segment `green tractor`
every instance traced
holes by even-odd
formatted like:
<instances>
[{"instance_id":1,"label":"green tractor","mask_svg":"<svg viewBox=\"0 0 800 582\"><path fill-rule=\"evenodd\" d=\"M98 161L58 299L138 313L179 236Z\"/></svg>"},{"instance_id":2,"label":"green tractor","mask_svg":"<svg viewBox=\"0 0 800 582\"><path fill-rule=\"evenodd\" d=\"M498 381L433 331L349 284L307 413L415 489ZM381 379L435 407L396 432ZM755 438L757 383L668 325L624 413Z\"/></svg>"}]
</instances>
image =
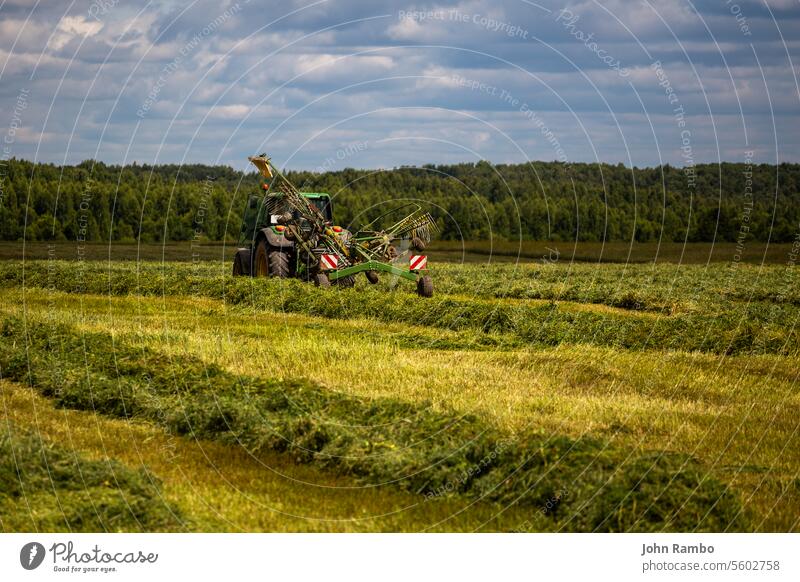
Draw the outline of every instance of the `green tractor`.
<instances>
[{"instance_id":1,"label":"green tractor","mask_svg":"<svg viewBox=\"0 0 800 582\"><path fill-rule=\"evenodd\" d=\"M433 218L416 204L406 205L415 207L411 213L384 230L368 230L372 225L389 214L379 217L364 229L354 232L334 224L332 199L325 193L299 192L264 155L249 158L265 179L262 185L263 195L250 195L243 215L238 248L234 257L233 272L235 276L298 278L312 282L321 287L353 287L357 273L363 273L371 284L378 283L380 271L415 282L419 296L431 297L433 293L432 278L424 273L427 268L427 257L421 254L435 229Z\"/></svg>"}]
</instances>

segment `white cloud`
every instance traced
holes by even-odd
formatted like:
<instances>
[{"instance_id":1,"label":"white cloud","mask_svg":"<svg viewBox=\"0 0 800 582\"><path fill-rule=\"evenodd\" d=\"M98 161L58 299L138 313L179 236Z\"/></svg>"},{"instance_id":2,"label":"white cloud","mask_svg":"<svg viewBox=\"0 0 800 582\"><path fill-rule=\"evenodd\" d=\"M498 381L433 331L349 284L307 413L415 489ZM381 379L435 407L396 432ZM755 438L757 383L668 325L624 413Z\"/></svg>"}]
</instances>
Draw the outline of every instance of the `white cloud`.
<instances>
[{"instance_id":1,"label":"white cloud","mask_svg":"<svg viewBox=\"0 0 800 582\"><path fill-rule=\"evenodd\" d=\"M103 23L95 20L88 20L83 16L65 16L59 23L55 32L50 39L48 47L55 51L59 51L74 38L83 36L88 37L96 35L103 27Z\"/></svg>"},{"instance_id":2,"label":"white cloud","mask_svg":"<svg viewBox=\"0 0 800 582\"><path fill-rule=\"evenodd\" d=\"M436 32L430 24L426 25L410 17L406 17L400 19L396 22L388 27L387 32L390 38L397 40L403 40L407 41L414 40L428 40L436 36Z\"/></svg>"},{"instance_id":3,"label":"white cloud","mask_svg":"<svg viewBox=\"0 0 800 582\"><path fill-rule=\"evenodd\" d=\"M217 105L212 107L209 117L217 119L243 119L250 111L250 106L242 104L235 104L233 105Z\"/></svg>"},{"instance_id":4,"label":"white cloud","mask_svg":"<svg viewBox=\"0 0 800 582\"><path fill-rule=\"evenodd\" d=\"M372 55L354 56L326 54L306 54L296 57L293 68L295 75L300 75L306 80L321 81L346 80L350 78L360 78L367 75L383 74L393 68L394 62L392 58L387 56Z\"/></svg>"}]
</instances>

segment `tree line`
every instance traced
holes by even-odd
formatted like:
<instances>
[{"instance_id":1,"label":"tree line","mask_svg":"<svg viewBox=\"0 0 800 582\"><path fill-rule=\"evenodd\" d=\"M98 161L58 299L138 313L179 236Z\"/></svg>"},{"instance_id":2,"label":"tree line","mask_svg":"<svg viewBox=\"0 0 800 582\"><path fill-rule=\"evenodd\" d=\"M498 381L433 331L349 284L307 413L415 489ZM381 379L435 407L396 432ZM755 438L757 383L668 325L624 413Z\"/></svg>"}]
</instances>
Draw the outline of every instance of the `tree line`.
<instances>
[{"instance_id":1,"label":"tree line","mask_svg":"<svg viewBox=\"0 0 800 582\"><path fill-rule=\"evenodd\" d=\"M337 222L346 226L390 223L418 203L436 217L442 239L484 239L489 238L551 240L724 241L763 240L790 242L800 230L800 164L777 165L732 163L696 165L690 180L682 167L631 168L620 165L547 162L495 165L484 162L373 170L346 169L330 172L289 171L286 176L302 190L331 193ZM241 172L227 166L187 165L130 165L122 167L89 160L74 166L58 166L13 159L0 162L0 236L3 240L170 241L200 240L205 241L236 240L247 197L261 192L261 178L256 172Z\"/></svg>"}]
</instances>

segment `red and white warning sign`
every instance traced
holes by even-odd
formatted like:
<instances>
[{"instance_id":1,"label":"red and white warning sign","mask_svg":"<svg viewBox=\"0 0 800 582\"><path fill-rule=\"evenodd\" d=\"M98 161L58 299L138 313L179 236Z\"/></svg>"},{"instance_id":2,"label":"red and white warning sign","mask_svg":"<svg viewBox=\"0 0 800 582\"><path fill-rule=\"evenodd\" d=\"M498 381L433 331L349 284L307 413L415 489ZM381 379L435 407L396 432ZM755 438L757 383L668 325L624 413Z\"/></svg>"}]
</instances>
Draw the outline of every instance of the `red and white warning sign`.
<instances>
[{"instance_id":1,"label":"red and white warning sign","mask_svg":"<svg viewBox=\"0 0 800 582\"><path fill-rule=\"evenodd\" d=\"M328 270L333 269L337 269L338 263L338 256L333 254L321 254L320 257L320 264L322 268Z\"/></svg>"},{"instance_id":2,"label":"red and white warning sign","mask_svg":"<svg viewBox=\"0 0 800 582\"><path fill-rule=\"evenodd\" d=\"M427 256L423 255L411 255L409 265L410 270L419 270L426 269L427 261Z\"/></svg>"}]
</instances>

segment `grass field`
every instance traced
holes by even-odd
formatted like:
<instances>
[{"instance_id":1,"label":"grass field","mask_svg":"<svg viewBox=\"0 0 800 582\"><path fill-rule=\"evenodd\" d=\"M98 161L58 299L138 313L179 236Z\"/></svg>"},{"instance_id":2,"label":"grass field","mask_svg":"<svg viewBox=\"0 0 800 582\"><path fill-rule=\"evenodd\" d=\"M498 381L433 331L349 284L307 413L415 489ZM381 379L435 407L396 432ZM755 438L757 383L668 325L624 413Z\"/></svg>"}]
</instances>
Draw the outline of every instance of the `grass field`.
<instances>
[{"instance_id":1,"label":"grass field","mask_svg":"<svg viewBox=\"0 0 800 582\"><path fill-rule=\"evenodd\" d=\"M6 428L5 459L31 459L30 451L48 451L28 468L6 461L0 479L23 484L1 498L3 529L307 531L593 531L797 531L800 527L800 392L798 386L800 290L796 273L785 247L765 265L730 262L579 264L566 258L485 264L432 263L437 294L430 301L416 297L404 283L324 291L299 282L229 278L229 263L211 257L165 263L97 260L8 260L0 263L3 329L0 338L0 384ZM77 468L43 488L42 461L52 458ZM94 497L105 501L101 508L88 505Z\"/></svg>"}]
</instances>

